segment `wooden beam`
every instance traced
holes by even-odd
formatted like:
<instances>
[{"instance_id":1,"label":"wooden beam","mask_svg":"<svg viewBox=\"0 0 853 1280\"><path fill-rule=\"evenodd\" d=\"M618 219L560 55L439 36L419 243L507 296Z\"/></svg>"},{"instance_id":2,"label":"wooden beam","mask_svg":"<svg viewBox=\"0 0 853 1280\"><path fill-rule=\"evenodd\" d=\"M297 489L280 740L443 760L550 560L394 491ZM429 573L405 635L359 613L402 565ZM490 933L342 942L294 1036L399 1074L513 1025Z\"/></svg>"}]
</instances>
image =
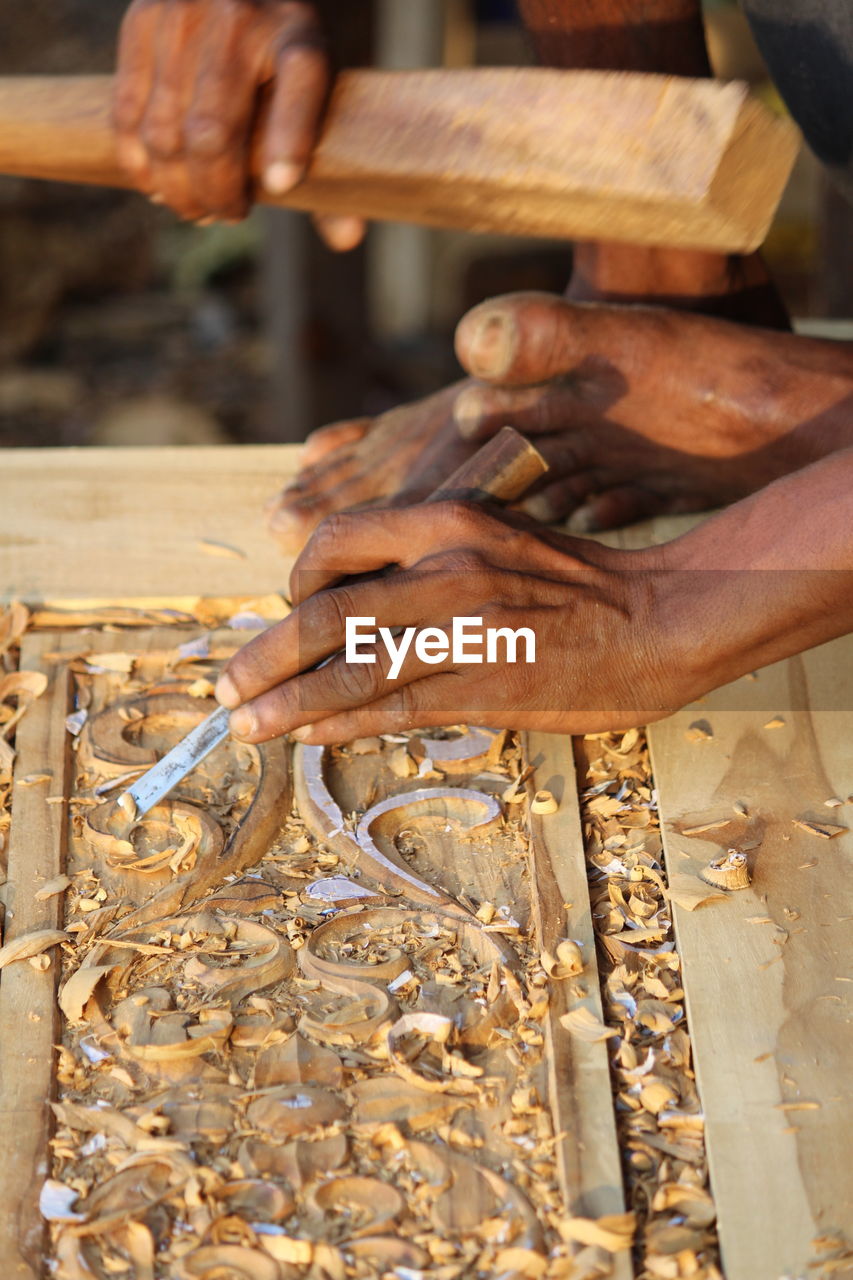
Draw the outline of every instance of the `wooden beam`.
<instances>
[{"instance_id":1,"label":"wooden beam","mask_svg":"<svg viewBox=\"0 0 853 1280\"><path fill-rule=\"evenodd\" d=\"M560 1023L560 1018L574 1008L586 1007L598 1021L604 1021L571 738L533 732L525 736L525 758L536 767L530 783L531 791L548 789L559 803L557 813L545 815L530 814L531 839L530 858L533 914L541 947L553 954L559 942L569 937L581 945L585 967L579 979L551 983L546 1029L547 1056L551 1102L558 1133L565 1135L556 1150L565 1201L575 1216L595 1218L625 1211L620 1155L613 1106L607 1042L588 1043L572 1036ZM629 1254L617 1254L613 1260L613 1280L629 1280L633 1273Z\"/></svg>"},{"instance_id":2,"label":"wooden beam","mask_svg":"<svg viewBox=\"0 0 853 1280\"><path fill-rule=\"evenodd\" d=\"M794 823L804 818L853 828L853 806L825 807L831 798L847 799L853 790L853 637L846 637L720 690L649 729L654 769L699 1090L704 1108L711 1179L727 1280L777 1280L780 1275L802 1275L816 1263L816 1238L840 1231L850 1215L849 1092L844 1085L850 1062L851 981L847 969L853 901L843 873L853 854L853 830L823 840ZM692 912L678 905L679 892L705 888L697 873L710 859L729 848L747 850L753 885ZM697 718L709 723L713 737L689 743L685 732ZM727 818L728 825L687 837L682 831Z\"/></svg>"},{"instance_id":3,"label":"wooden beam","mask_svg":"<svg viewBox=\"0 0 853 1280\"><path fill-rule=\"evenodd\" d=\"M48 1144L52 1118L48 1104L55 1095L55 1049L59 1036L59 1013L55 996L60 967L58 949L50 950L50 967L41 972L24 961L7 966L0 975L0 1126L4 1135L4 1157L0 1164L0 1275L11 1280L41 1280L46 1229L38 1208L39 1193L48 1171ZM36 930L63 928L64 894L39 902L34 895L40 886L65 871L70 781L70 739L65 726L69 694L67 665L47 662L43 656L46 650L79 650L79 636L58 637L47 633L25 637L21 653L20 669L45 672L49 680L48 690L29 708L18 729L16 746L19 759L27 764L17 775L36 770L52 773L48 782L15 789L4 900L6 907L6 943ZM58 803L47 803L54 795L62 798Z\"/></svg>"},{"instance_id":4,"label":"wooden beam","mask_svg":"<svg viewBox=\"0 0 853 1280\"><path fill-rule=\"evenodd\" d=\"M272 200L259 189L257 195L266 202L323 213L342 213L475 231L569 239L602 239L733 252L757 249L767 231L797 152L798 134L792 123L777 118L740 83L611 72L507 69L344 72L336 80L322 135L306 178L284 198ZM16 78L0 81L0 173L127 186L116 161L111 116L111 78Z\"/></svg>"}]
</instances>

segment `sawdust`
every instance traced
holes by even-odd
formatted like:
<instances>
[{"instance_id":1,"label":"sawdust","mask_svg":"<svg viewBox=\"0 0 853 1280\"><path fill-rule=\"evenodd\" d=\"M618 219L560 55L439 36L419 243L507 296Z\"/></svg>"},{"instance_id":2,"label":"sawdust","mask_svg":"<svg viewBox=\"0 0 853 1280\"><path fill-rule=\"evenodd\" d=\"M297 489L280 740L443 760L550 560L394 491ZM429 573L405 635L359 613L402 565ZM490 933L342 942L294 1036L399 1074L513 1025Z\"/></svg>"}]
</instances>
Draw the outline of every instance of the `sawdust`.
<instances>
[{"instance_id":1,"label":"sawdust","mask_svg":"<svg viewBox=\"0 0 853 1280\"><path fill-rule=\"evenodd\" d=\"M582 794L582 814L593 920L599 943L605 1017L628 1202L637 1219L634 1259L638 1280L673 1280L682 1276L722 1280L704 1140L704 1121L693 1070L678 957L673 937L669 890L662 853L655 792L644 735L631 731L630 735L598 734L580 744L586 787ZM694 894L688 909L700 907L711 895L707 892ZM706 742L711 734L700 732L691 739Z\"/></svg>"}]
</instances>

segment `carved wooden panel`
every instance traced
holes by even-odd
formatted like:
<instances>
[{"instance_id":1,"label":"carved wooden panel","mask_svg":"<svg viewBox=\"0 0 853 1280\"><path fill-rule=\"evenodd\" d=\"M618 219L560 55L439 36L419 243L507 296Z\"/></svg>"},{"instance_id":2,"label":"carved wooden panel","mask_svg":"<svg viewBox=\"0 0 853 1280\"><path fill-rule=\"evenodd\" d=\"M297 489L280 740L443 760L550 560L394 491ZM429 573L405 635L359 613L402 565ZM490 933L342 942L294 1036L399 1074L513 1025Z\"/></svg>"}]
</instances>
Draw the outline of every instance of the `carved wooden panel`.
<instances>
[{"instance_id":1,"label":"carved wooden panel","mask_svg":"<svg viewBox=\"0 0 853 1280\"><path fill-rule=\"evenodd\" d=\"M215 665L247 637L225 632L189 642L172 630L125 635L43 635L29 639L23 661L49 673L52 688L20 739L16 776L24 799L12 812L10 939L53 928L54 945L0 973L0 1116L13 1138L14 1168L0 1172L3 1276L41 1276L50 1258L62 1277L210 1277L495 1276L625 1274L625 1261L578 1245L584 1232L565 1230L569 1216L618 1214L622 1205L605 1048L572 1041L554 1015L581 1004L600 1010L587 898L561 897L584 884L579 836L561 815L540 819L533 857L521 784L522 747L507 735L468 729L367 740L334 750L224 744L169 799L132 824L113 803L129 772L147 767L207 712ZM531 783L573 796L572 762L542 755ZM579 962L547 975L540 954L571 934L580 940Z\"/></svg>"}]
</instances>

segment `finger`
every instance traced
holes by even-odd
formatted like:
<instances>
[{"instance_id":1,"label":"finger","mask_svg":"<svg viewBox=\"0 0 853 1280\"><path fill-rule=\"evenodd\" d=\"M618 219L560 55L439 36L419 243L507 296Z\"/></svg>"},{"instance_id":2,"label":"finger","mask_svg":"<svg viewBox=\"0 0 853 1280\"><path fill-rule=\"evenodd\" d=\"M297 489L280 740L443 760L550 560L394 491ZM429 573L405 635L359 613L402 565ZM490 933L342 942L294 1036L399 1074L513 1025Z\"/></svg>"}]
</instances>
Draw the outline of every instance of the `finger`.
<instances>
[{"instance_id":1,"label":"finger","mask_svg":"<svg viewBox=\"0 0 853 1280\"><path fill-rule=\"evenodd\" d=\"M298 554L303 548L308 538L324 519L337 512L357 505L361 498L359 483L364 477L356 454L342 450L303 470L289 486L268 506L267 515L269 531L282 547L293 554Z\"/></svg>"},{"instance_id":2,"label":"finger","mask_svg":"<svg viewBox=\"0 0 853 1280\"><path fill-rule=\"evenodd\" d=\"M453 598L454 575L434 574L432 582L425 582L426 575L399 573L385 579L344 585L309 595L287 619L259 635L242 648L225 666L216 687L216 696L222 704L232 709L254 699L283 682L290 680L343 649L346 643L348 619L380 617L382 625L390 627L420 625L426 616L435 617L444 615L443 600Z\"/></svg>"},{"instance_id":3,"label":"finger","mask_svg":"<svg viewBox=\"0 0 853 1280\"><path fill-rule=\"evenodd\" d=\"M684 514L695 511L707 510L714 505L711 496L700 493L689 495L674 495L657 493L636 487L620 486L600 493L574 513L570 522L571 531L579 533L602 531L615 528L664 515Z\"/></svg>"},{"instance_id":4,"label":"finger","mask_svg":"<svg viewBox=\"0 0 853 1280\"><path fill-rule=\"evenodd\" d=\"M320 668L285 681L241 706L231 717L231 732L242 741L267 742L303 725L358 709L439 671L451 669L453 665L449 644L445 655L438 664L424 662L409 644L401 665L395 665L388 649L383 646L364 650L373 662L349 663L344 654L338 654ZM401 635L390 639L404 646L407 639Z\"/></svg>"},{"instance_id":5,"label":"finger","mask_svg":"<svg viewBox=\"0 0 853 1280\"><path fill-rule=\"evenodd\" d=\"M564 727L565 713L524 710L521 700L507 700L507 705L496 708L494 693L487 694L482 687L462 686L462 673L450 671L431 675L404 685L368 704L302 725L292 733L298 742L313 745L335 745L368 736L441 726L458 719L461 706L467 719L475 723L488 723L497 728L507 727L555 731Z\"/></svg>"},{"instance_id":6,"label":"finger","mask_svg":"<svg viewBox=\"0 0 853 1280\"><path fill-rule=\"evenodd\" d=\"M336 252L348 252L358 246L364 239L367 229L367 223L361 218L345 215L316 215L313 220L318 233L329 248Z\"/></svg>"},{"instance_id":7,"label":"finger","mask_svg":"<svg viewBox=\"0 0 853 1280\"><path fill-rule=\"evenodd\" d=\"M245 216L249 205L249 138L254 116L257 84L248 67L244 48L247 36L245 10L226 4L217 7L205 31L198 67L198 74L185 122L184 139L188 178L193 191L211 216L231 220Z\"/></svg>"},{"instance_id":8,"label":"finger","mask_svg":"<svg viewBox=\"0 0 853 1280\"><path fill-rule=\"evenodd\" d=\"M543 524L550 524L562 521L573 514L588 498L600 488L594 471L586 471L565 478L549 485L525 499L519 504L519 508L527 515Z\"/></svg>"},{"instance_id":9,"label":"finger","mask_svg":"<svg viewBox=\"0 0 853 1280\"><path fill-rule=\"evenodd\" d=\"M503 527L474 504L450 501L410 507L381 508L356 512L341 512L327 518L314 533L295 564L290 580L291 599L296 603L348 576L378 572L391 566L410 568L448 548L457 548L456 569L476 566L468 550L492 537L492 544ZM502 532L515 533L508 528ZM490 552L498 549L490 545Z\"/></svg>"},{"instance_id":10,"label":"finger","mask_svg":"<svg viewBox=\"0 0 853 1280\"><path fill-rule=\"evenodd\" d=\"M311 433L304 445L300 460L300 466L304 469L315 465L340 448L357 443L368 433L374 420L369 417L335 423L320 428Z\"/></svg>"},{"instance_id":11,"label":"finger","mask_svg":"<svg viewBox=\"0 0 853 1280\"><path fill-rule=\"evenodd\" d=\"M315 43L309 43L311 36L307 30L298 34L292 32L284 43L278 45L276 65L277 75L262 145L262 166L264 186L272 195L284 195L301 180L316 142L330 83L330 71L326 53Z\"/></svg>"},{"instance_id":12,"label":"finger","mask_svg":"<svg viewBox=\"0 0 853 1280\"><path fill-rule=\"evenodd\" d=\"M186 161L184 129L197 72L200 27L206 12L204 8L178 0L170 0L163 13L158 31L156 73L141 129L141 137L148 153L152 187L183 218L195 220L205 217L207 210L193 189Z\"/></svg>"},{"instance_id":13,"label":"finger","mask_svg":"<svg viewBox=\"0 0 853 1280\"><path fill-rule=\"evenodd\" d=\"M147 192L151 190L148 153L139 136L139 132L153 83L158 29L165 6L161 3L153 3L149 0L136 0L125 16L120 31L112 113L116 136L117 157L121 166L129 175L136 186Z\"/></svg>"},{"instance_id":14,"label":"finger","mask_svg":"<svg viewBox=\"0 0 853 1280\"><path fill-rule=\"evenodd\" d=\"M456 399L453 410L454 420L461 436L472 443L480 443L492 437L505 425L512 425L523 434L536 436L565 431L566 427L583 425L590 414L572 387L559 383L548 386L503 389L476 382L462 390Z\"/></svg>"},{"instance_id":15,"label":"finger","mask_svg":"<svg viewBox=\"0 0 853 1280\"><path fill-rule=\"evenodd\" d=\"M405 729L424 728L446 724L458 712L459 678L456 674L433 675L416 682L407 684L377 700L322 719L302 722L292 734L298 742L320 745L338 744L374 733L397 732ZM374 726L363 731L362 726Z\"/></svg>"},{"instance_id":16,"label":"finger","mask_svg":"<svg viewBox=\"0 0 853 1280\"><path fill-rule=\"evenodd\" d=\"M519 293L504 296L482 303L463 318L456 331L456 353L464 368L474 377L508 386L531 386L568 374L588 355L610 351L623 357L625 313L618 308L567 303L557 296L540 293Z\"/></svg>"}]
</instances>

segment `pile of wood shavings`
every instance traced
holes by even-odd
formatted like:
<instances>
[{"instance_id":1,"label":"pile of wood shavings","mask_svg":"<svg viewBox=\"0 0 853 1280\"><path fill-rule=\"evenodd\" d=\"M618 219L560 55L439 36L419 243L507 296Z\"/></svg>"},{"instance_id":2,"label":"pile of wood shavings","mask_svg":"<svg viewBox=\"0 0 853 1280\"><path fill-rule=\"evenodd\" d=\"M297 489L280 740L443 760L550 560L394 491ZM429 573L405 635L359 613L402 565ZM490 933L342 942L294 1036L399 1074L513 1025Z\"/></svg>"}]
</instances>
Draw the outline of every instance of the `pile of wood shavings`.
<instances>
[{"instance_id":1,"label":"pile of wood shavings","mask_svg":"<svg viewBox=\"0 0 853 1280\"><path fill-rule=\"evenodd\" d=\"M217 891L195 916L150 924L140 946L127 937L116 954L110 951L111 916L102 915L106 932L93 937L90 922L112 905L92 872L78 872L65 903L75 944L66 944L62 1004L68 1016L59 1063L53 1170L43 1196L60 1274L67 1280L126 1275L138 1280L220 1274L254 1280L342 1280L378 1276L543 1276L556 1280L581 1277L561 1229L565 1215L557 1184L553 1128L545 1100L543 1028L547 981L531 938L516 938L529 983L472 952L452 922L387 920L367 906L346 914L354 933L314 942L338 913L310 900L306 883L338 871L338 857L294 818L257 867ZM344 977L349 966L373 966L407 1022L394 1043L397 1066L389 1058L391 1042L361 1034L371 1008L293 965L283 977L264 973L252 981L256 995L239 985L241 966L252 962L252 929L269 935L271 960L308 951ZM93 983L84 982L86 952L103 945ZM477 1166L496 1162L503 1175L485 1188ZM403 968L390 986L381 972L397 955ZM431 1046L427 1018L452 1033ZM476 918L500 916L500 905L483 903ZM503 760L499 782L508 782L518 760ZM96 779L83 772L83 801ZM406 1085L408 1072L420 1079L420 1089Z\"/></svg>"},{"instance_id":2,"label":"pile of wood shavings","mask_svg":"<svg viewBox=\"0 0 853 1280\"><path fill-rule=\"evenodd\" d=\"M624 1157L628 1200L638 1219L635 1258L638 1280L721 1279L714 1204L710 1193L702 1110L694 1076L678 957L675 948L653 781L645 736L636 731L589 735L579 744L581 771L587 770L581 803L593 920L598 939L606 1022L619 1033L609 1041L620 1141Z\"/></svg>"}]
</instances>

